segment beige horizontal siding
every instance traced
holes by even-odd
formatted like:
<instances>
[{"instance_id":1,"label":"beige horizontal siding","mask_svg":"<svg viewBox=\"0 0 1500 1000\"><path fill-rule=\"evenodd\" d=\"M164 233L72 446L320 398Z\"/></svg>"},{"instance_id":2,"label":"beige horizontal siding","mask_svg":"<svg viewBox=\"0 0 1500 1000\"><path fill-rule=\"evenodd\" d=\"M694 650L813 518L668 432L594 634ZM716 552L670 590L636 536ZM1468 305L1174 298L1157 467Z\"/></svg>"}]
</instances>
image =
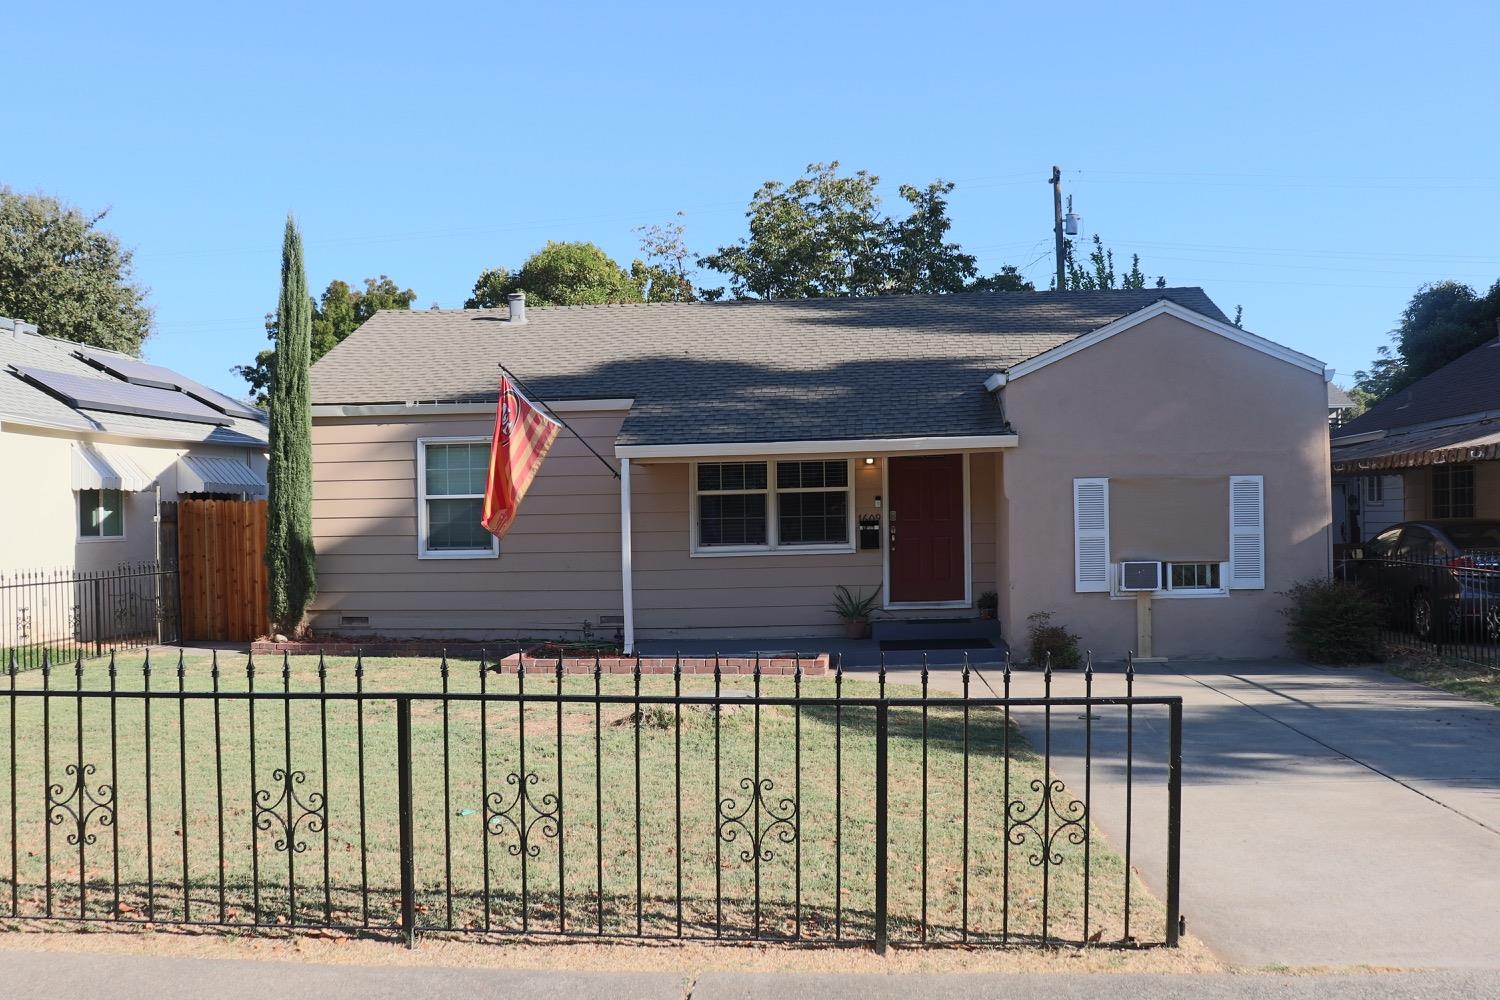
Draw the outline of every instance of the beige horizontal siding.
<instances>
[{"instance_id":1,"label":"beige horizontal siding","mask_svg":"<svg viewBox=\"0 0 1500 1000\"><path fill-rule=\"evenodd\" d=\"M587 620L598 634L613 634L615 626L600 625L601 616L621 616L618 484L609 471L570 434L559 435L496 559L420 559L417 555L417 439L491 435L492 418L431 415L417 421L377 417L325 419L315 422L313 451L315 491L313 526L321 589L312 609L313 627L337 633L345 617L369 617L369 626L348 626L346 630L394 635L466 637L580 635ZM624 413L571 416L568 422L608 456Z\"/></svg>"},{"instance_id":2,"label":"beige horizontal siding","mask_svg":"<svg viewBox=\"0 0 1500 1000\"><path fill-rule=\"evenodd\" d=\"M834 588L841 584L867 593L882 585L882 551L874 550L843 553L781 553L758 555L693 557L690 552L689 463L640 465L634 476L633 510L650 512L633 516L633 569L637 635L643 638L694 637L709 633L726 636L833 636L843 628L830 609ZM1002 459L995 453L971 454L971 537L974 596L995 588L996 493L994 463ZM874 502L882 488L881 464L870 466L855 461L855 516L880 513ZM951 610L900 612L903 617L953 615Z\"/></svg>"},{"instance_id":3,"label":"beige horizontal siding","mask_svg":"<svg viewBox=\"0 0 1500 1000\"><path fill-rule=\"evenodd\" d=\"M401 635L505 636L579 633L586 619L598 634L614 633L599 618L621 615L618 483L580 443L564 432L544 464L518 517L495 559L422 560L417 557L416 441L420 438L489 436L490 421L469 416L431 416L415 421L373 417L320 420L314 428L314 532L321 586L313 614L314 627L337 632L344 617L367 616L370 624L348 629ZM689 552L688 463L637 465L632 502L634 587L638 632L643 638L718 635L827 636L841 628L828 609L834 587L841 584L869 592L881 584L881 551L692 557ZM971 457L975 594L994 587L996 455L978 454ZM570 416L569 421L612 461L613 444L623 413ZM881 467L855 463L855 514L878 513L874 500L881 490Z\"/></svg>"}]
</instances>

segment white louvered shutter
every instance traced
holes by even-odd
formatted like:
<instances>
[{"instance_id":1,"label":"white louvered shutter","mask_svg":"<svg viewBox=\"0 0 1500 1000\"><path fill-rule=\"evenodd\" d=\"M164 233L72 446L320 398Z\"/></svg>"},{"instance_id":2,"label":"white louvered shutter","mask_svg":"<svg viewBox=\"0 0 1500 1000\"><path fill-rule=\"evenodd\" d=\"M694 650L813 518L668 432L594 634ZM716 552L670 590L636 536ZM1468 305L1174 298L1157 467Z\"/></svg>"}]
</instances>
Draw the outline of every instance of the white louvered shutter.
<instances>
[{"instance_id":1,"label":"white louvered shutter","mask_svg":"<svg viewBox=\"0 0 1500 1000\"><path fill-rule=\"evenodd\" d=\"M1229 550L1230 554L1229 589L1265 589L1264 488L1263 476L1230 476L1230 527Z\"/></svg>"},{"instance_id":2,"label":"white louvered shutter","mask_svg":"<svg viewBox=\"0 0 1500 1000\"><path fill-rule=\"evenodd\" d=\"M1075 591L1080 592L1106 592L1110 591L1109 544L1109 482L1107 478L1081 478L1073 480L1074 537L1075 549Z\"/></svg>"}]
</instances>

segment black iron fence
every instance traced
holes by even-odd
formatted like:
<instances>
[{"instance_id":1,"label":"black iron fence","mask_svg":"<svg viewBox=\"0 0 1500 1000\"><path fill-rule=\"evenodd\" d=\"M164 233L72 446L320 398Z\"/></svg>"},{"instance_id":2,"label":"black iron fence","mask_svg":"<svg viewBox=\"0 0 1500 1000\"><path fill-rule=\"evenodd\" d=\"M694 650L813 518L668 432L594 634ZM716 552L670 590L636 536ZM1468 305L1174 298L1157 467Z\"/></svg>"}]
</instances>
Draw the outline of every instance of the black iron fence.
<instances>
[{"instance_id":1,"label":"black iron fence","mask_svg":"<svg viewBox=\"0 0 1500 1000\"><path fill-rule=\"evenodd\" d=\"M0 648L7 660L13 652L20 670L38 669L46 656L53 662L68 662L79 656L97 656L109 651L178 641L179 627L177 570L171 563L139 562L96 571L64 570L27 571L0 575Z\"/></svg>"},{"instance_id":2,"label":"black iron fence","mask_svg":"<svg viewBox=\"0 0 1500 1000\"><path fill-rule=\"evenodd\" d=\"M1134 694L1134 671L953 670L898 674L794 669L774 676L757 661L570 663L531 673L500 665L287 658L265 671L249 660L232 672L194 652L155 665L148 655L10 673L0 720L10 763L0 873L0 914L14 919L318 929L415 937L426 932L840 943L1176 945L1178 938L1182 701ZM1165 837L1165 900L1142 890L1131 862L1134 840ZM1107 817L1115 836L1103 838L1095 817Z\"/></svg>"},{"instance_id":3,"label":"black iron fence","mask_svg":"<svg viewBox=\"0 0 1500 1000\"><path fill-rule=\"evenodd\" d=\"M1500 550L1469 550L1455 557L1441 557L1416 554L1346 558L1337 564L1338 577L1361 584L1382 604L1385 639L1393 645L1404 646L1437 655L1453 657L1500 668Z\"/></svg>"}]
</instances>

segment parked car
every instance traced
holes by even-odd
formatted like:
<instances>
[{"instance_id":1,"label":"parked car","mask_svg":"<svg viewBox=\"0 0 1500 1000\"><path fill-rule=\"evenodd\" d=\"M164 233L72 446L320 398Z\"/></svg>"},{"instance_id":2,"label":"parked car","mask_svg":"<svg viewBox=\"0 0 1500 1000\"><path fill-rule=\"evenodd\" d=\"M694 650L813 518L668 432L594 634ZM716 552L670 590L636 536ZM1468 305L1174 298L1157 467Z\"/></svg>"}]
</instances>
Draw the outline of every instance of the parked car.
<instances>
[{"instance_id":1,"label":"parked car","mask_svg":"<svg viewBox=\"0 0 1500 1000\"><path fill-rule=\"evenodd\" d=\"M1500 520L1484 519L1406 521L1382 532L1363 547L1351 564L1354 577L1379 597L1389 610L1395 624L1422 638L1437 641L1500 641Z\"/></svg>"}]
</instances>

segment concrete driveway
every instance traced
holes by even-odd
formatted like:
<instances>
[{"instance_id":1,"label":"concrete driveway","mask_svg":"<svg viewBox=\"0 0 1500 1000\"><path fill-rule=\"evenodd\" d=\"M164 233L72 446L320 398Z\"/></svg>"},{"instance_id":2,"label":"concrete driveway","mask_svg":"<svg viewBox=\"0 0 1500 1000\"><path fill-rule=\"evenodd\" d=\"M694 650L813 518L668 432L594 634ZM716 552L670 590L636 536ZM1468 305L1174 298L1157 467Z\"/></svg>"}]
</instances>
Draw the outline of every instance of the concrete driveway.
<instances>
[{"instance_id":1,"label":"concrete driveway","mask_svg":"<svg viewBox=\"0 0 1500 1000\"><path fill-rule=\"evenodd\" d=\"M1317 668L1289 663L1235 664L1182 662L1141 668L1135 690L1142 695L1180 695L1184 700L1183 911L1191 931L1233 963L1312 965L1368 964L1413 967L1500 967L1500 711L1369 670ZM1137 711L1133 864L1159 894L1165 890L1165 807L1166 713ZM1123 719L1118 711L1101 710L1094 725L1094 819L1117 847L1124 841ZM1075 790L1082 785L1082 725L1076 712L1054 713L1053 766ZM1017 671L1013 689L1018 696L1041 693L1040 675ZM1095 681L1099 695L1124 691L1117 664ZM1081 693L1081 677L1058 672L1054 693ZM1040 747L1040 713L1021 713L1021 724ZM940 682L951 689L958 680L945 670ZM983 677L998 688L998 673L985 668Z\"/></svg>"}]
</instances>

